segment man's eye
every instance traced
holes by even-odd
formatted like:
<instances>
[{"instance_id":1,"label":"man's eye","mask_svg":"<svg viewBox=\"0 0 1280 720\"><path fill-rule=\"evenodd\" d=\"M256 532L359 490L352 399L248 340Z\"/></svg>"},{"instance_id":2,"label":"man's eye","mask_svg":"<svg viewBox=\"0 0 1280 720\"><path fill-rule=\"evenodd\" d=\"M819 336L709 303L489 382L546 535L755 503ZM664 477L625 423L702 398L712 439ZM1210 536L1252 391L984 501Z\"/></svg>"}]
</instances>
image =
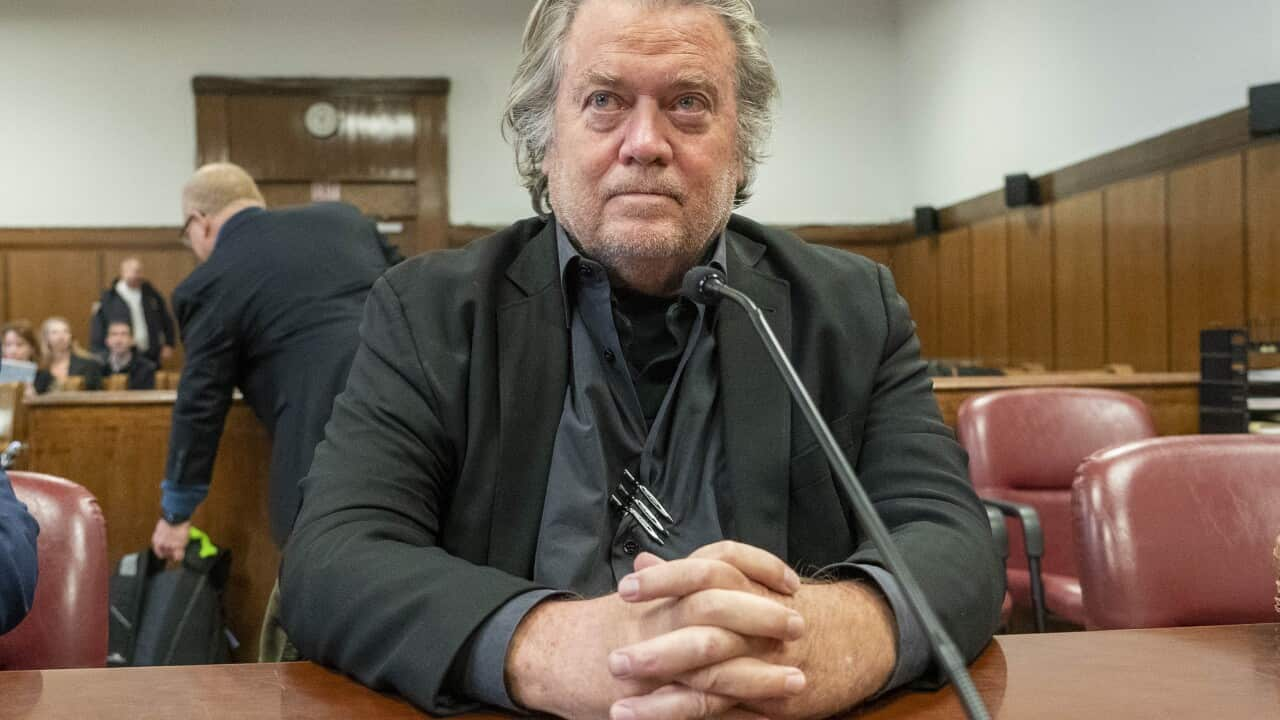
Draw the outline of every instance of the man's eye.
<instances>
[{"instance_id":1,"label":"man's eye","mask_svg":"<svg viewBox=\"0 0 1280 720\"><path fill-rule=\"evenodd\" d=\"M686 112L698 112L706 109L706 104L700 97L692 95L687 95L679 98L676 102L676 107L680 110Z\"/></svg>"},{"instance_id":2,"label":"man's eye","mask_svg":"<svg viewBox=\"0 0 1280 720\"><path fill-rule=\"evenodd\" d=\"M600 109L608 109L614 105L613 98L609 93L603 92L596 92L591 96L590 101L593 108Z\"/></svg>"}]
</instances>

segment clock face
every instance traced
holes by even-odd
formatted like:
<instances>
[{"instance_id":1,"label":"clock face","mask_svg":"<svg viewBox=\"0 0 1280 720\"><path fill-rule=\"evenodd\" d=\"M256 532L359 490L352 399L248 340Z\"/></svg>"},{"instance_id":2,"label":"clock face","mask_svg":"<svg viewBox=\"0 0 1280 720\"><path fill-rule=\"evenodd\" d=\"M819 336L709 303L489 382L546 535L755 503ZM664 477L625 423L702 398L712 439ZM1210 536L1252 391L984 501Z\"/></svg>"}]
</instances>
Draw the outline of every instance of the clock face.
<instances>
[{"instance_id":1,"label":"clock face","mask_svg":"<svg viewBox=\"0 0 1280 720\"><path fill-rule=\"evenodd\" d=\"M308 132L316 138L328 138L337 132L339 124L339 116L336 107L328 102L321 101L314 103L307 108L304 117L304 124Z\"/></svg>"}]
</instances>

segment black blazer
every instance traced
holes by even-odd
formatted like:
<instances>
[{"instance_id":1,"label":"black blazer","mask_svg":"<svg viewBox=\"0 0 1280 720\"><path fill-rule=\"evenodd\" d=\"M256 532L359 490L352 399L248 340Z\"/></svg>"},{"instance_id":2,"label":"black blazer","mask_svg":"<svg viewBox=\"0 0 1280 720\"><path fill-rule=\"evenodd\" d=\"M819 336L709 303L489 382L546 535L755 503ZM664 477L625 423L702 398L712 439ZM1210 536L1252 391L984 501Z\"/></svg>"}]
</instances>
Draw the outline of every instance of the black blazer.
<instances>
[{"instance_id":1,"label":"black blazer","mask_svg":"<svg viewBox=\"0 0 1280 720\"><path fill-rule=\"evenodd\" d=\"M370 221L348 204L327 203L273 211L253 207L236 214L223 225L211 256L175 289L173 300L187 354L173 413L166 478L182 484L207 484L233 391L237 386L273 438L270 493L271 532L278 545L284 543L298 506L297 481L305 474L336 395L343 388L357 343L360 313L371 286L382 273L401 258Z\"/></svg>"},{"instance_id":2,"label":"black blazer","mask_svg":"<svg viewBox=\"0 0 1280 720\"><path fill-rule=\"evenodd\" d=\"M553 443L568 381L568 335L557 268L554 223L531 218L465 248L419 257L391 271L375 285L364 314L361 346L303 488L303 505L283 559L281 579L283 624L304 655L347 672L373 687L394 689L434 714L471 708L446 681L451 664L473 631L509 598L536 587L530 580ZM770 320L948 630L968 658L976 656L996 628L1005 582L985 513L967 481L966 457L941 419L907 308L886 269L848 252L817 246L735 216L727 231L729 279L769 311ZM881 563L839 499L829 468L744 313L724 306L716 327L727 454L738 540L766 549L804 572L838 561Z\"/></svg>"},{"instance_id":3,"label":"black blazer","mask_svg":"<svg viewBox=\"0 0 1280 720\"><path fill-rule=\"evenodd\" d=\"M143 313L148 330L149 346L145 356L159 366L161 349L165 346L174 347L177 341L173 320L162 295L150 282L144 281L141 287ZM100 355L108 353L105 341L110 322L127 322L132 328L132 315L127 303L115 288L118 277L101 294L97 312L92 316L90 326L90 350Z\"/></svg>"}]
</instances>

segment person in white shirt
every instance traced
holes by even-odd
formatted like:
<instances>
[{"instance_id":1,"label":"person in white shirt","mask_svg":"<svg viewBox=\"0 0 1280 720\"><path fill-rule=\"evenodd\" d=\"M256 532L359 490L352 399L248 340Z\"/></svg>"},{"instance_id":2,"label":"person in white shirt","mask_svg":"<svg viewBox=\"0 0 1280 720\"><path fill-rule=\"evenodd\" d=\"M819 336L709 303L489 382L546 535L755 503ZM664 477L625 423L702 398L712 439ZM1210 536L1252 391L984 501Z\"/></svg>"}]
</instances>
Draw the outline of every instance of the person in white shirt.
<instances>
[{"instance_id":1,"label":"person in white shirt","mask_svg":"<svg viewBox=\"0 0 1280 720\"><path fill-rule=\"evenodd\" d=\"M135 347L139 353L158 366L162 365L170 359L177 340L173 319L163 297L143 276L143 265L138 257L129 257L121 262L119 278L103 292L91 321L90 346L93 352L104 358L107 354L106 339L108 328L112 322L127 322L132 330Z\"/></svg>"}]
</instances>

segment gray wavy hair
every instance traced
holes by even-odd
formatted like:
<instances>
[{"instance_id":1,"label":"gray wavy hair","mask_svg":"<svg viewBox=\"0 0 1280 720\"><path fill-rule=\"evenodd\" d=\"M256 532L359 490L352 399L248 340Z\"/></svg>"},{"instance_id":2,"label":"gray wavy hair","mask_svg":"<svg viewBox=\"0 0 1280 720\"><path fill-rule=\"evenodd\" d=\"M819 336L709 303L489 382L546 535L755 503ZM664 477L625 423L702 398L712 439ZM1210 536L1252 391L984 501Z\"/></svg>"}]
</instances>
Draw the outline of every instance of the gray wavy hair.
<instances>
[{"instance_id":1,"label":"gray wavy hair","mask_svg":"<svg viewBox=\"0 0 1280 720\"><path fill-rule=\"evenodd\" d=\"M521 183L529 191L535 213L544 214L549 210L548 179L540 168L552 138L555 102L563 70L561 50L577 12L585 0L537 0L526 25L522 43L523 56L513 79L503 114L503 135L513 141ZM734 206L739 207L749 199L757 167L764 155L763 147L773 125L773 103L778 94L777 80L763 43L766 33L756 16L752 0L635 0L652 5L674 3L707 7L722 18L736 46L737 145L744 176L735 193Z\"/></svg>"}]
</instances>

